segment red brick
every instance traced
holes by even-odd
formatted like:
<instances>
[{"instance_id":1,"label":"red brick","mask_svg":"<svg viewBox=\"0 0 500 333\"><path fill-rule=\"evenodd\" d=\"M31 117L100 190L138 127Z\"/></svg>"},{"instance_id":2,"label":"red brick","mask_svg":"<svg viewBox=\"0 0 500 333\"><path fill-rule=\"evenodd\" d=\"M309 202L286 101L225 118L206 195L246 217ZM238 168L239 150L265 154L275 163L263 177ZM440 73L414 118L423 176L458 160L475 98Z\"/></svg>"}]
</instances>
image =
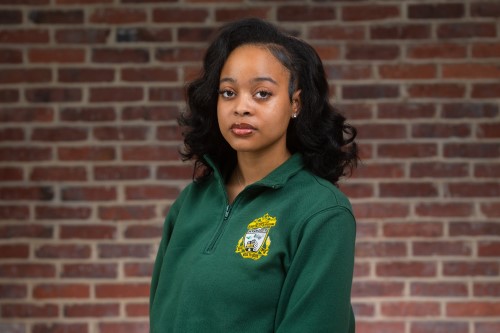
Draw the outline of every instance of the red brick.
<instances>
[{"instance_id":1,"label":"red brick","mask_svg":"<svg viewBox=\"0 0 500 333\"><path fill-rule=\"evenodd\" d=\"M497 182L470 182L466 183L451 183L446 185L447 193L452 197L495 197L495 198L500 196L500 184Z\"/></svg>"},{"instance_id":2,"label":"red brick","mask_svg":"<svg viewBox=\"0 0 500 333\"><path fill-rule=\"evenodd\" d=\"M85 50L81 49L51 48L44 48L42 49L32 49L28 50L28 59L30 63L59 63L63 64L70 63L83 63L85 60Z\"/></svg>"},{"instance_id":3,"label":"red brick","mask_svg":"<svg viewBox=\"0 0 500 333\"><path fill-rule=\"evenodd\" d=\"M57 206L36 206L35 209L35 213L36 219L88 219L91 213L91 209L87 207L79 207Z\"/></svg>"},{"instance_id":4,"label":"red brick","mask_svg":"<svg viewBox=\"0 0 500 333\"><path fill-rule=\"evenodd\" d=\"M108 283L104 284L99 284L95 286L95 294L97 298L128 298L149 297L149 283L136 284L128 283L120 283L122 284L114 283Z\"/></svg>"},{"instance_id":5,"label":"red brick","mask_svg":"<svg viewBox=\"0 0 500 333\"><path fill-rule=\"evenodd\" d=\"M91 254L91 250L90 246L86 245L59 244L50 245L49 244L38 246L35 252L35 256L38 258L50 258L54 259L71 258L76 258L83 259L90 258Z\"/></svg>"},{"instance_id":6,"label":"red brick","mask_svg":"<svg viewBox=\"0 0 500 333\"><path fill-rule=\"evenodd\" d=\"M203 58L205 50L201 48L197 47L182 47L168 48L162 47L164 48L158 48L155 52L155 59L158 61L168 63L177 62L194 61L198 62Z\"/></svg>"},{"instance_id":7,"label":"red brick","mask_svg":"<svg viewBox=\"0 0 500 333\"><path fill-rule=\"evenodd\" d=\"M90 88L90 102L125 102L142 101L144 93L142 88L136 87L107 87L105 88Z\"/></svg>"},{"instance_id":8,"label":"red brick","mask_svg":"<svg viewBox=\"0 0 500 333\"><path fill-rule=\"evenodd\" d=\"M151 219L157 216L153 206L137 206L127 205L125 206L105 206L99 207L98 213L100 218L104 220L142 220Z\"/></svg>"},{"instance_id":9,"label":"red brick","mask_svg":"<svg viewBox=\"0 0 500 333\"><path fill-rule=\"evenodd\" d=\"M410 167L410 177L415 178L456 178L465 177L469 174L469 170L468 164L464 163L431 162L423 162L419 163L412 163Z\"/></svg>"},{"instance_id":10,"label":"red brick","mask_svg":"<svg viewBox=\"0 0 500 333\"><path fill-rule=\"evenodd\" d=\"M443 227L442 223L434 222L396 222L392 223L385 223L383 226L383 235L386 237L401 237L405 238L410 237L420 237L424 238L433 237L439 237L443 236Z\"/></svg>"},{"instance_id":11,"label":"red brick","mask_svg":"<svg viewBox=\"0 0 500 333\"><path fill-rule=\"evenodd\" d=\"M500 84L496 83L479 83L473 85L471 94L472 98L499 98L500 96Z\"/></svg>"},{"instance_id":12,"label":"red brick","mask_svg":"<svg viewBox=\"0 0 500 333\"><path fill-rule=\"evenodd\" d=\"M348 60L394 60L398 58L400 54L400 50L398 45L367 44L351 44L346 46L345 57Z\"/></svg>"},{"instance_id":13,"label":"red brick","mask_svg":"<svg viewBox=\"0 0 500 333\"><path fill-rule=\"evenodd\" d=\"M399 297L403 296L404 286L404 282L397 282L375 281L354 281L352 288L352 296L356 298L367 297Z\"/></svg>"},{"instance_id":14,"label":"red brick","mask_svg":"<svg viewBox=\"0 0 500 333\"><path fill-rule=\"evenodd\" d=\"M299 21L303 22L312 21L327 21L336 19L336 10L335 6L314 6L291 5L285 6L278 6L276 14L278 21Z\"/></svg>"},{"instance_id":15,"label":"red brick","mask_svg":"<svg viewBox=\"0 0 500 333\"><path fill-rule=\"evenodd\" d=\"M57 24L69 24L73 25L80 24L84 23L84 14L83 10L33 10L28 13L28 17L30 21L36 24L48 24L52 25Z\"/></svg>"},{"instance_id":16,"label":"red brick","mask_svg":"<svg viewBox=\"0 0 500 333\"><path fill-rule=\"evenodd\" d=\"M465 85L461 84L445 83L438 83L434 84L415 84L408 86L408 92L411 98L463 98L465 95L466 89Z\"/></svg>"},{"instance_id":17,"label":"red brick","mask_svg":"<svg viewBox=\"0 0 500 333\"><path fill-rule=\"evenodd\" d=\"M79 83L88 82L110 82L114 80L114 69L106 69L98 68L100 69L80 68L65 68L58 70L58 82L65 82L73 83L77 82Z\"/></svg>"},{"instance_id":18,"label":"red brick","mask_svg":"<svg viewBox=\"0 0 500 333\"><path fill-rule=\"evenodd\" d=\"M177 147L165 146L157 146L151 145L149 146L128 146L122 147L122 159L125 161L161 161L178 160L179 156Z\"/></svg>"},{"instance_id":19,"label":"red brick","mask_svg":"<svg viewBox=\"0 0 500 333\"><path fill-rule=\"evenodd\" d=\"M308 39L319 40L329 40L327 41L336 40L361 40L365 39L366 33L366 28L362 26L345 26L337 25L333 26L325 25L319 26L313 26L309 28Z\"/></svg>"},{"instance_id":20,"label":"red brick","mask_svg":"<svg viewBox=\"0 0 500 333\"><path fill-rule=\"evenodd\" d=\"M19 64L23 62L23 54L21 50L16 49L12 49L0 48L0 63L5 64Z\"/></svg>"},{"instance_id":21,"label":"red brick","mask_svg":"<svg viewBox=\"0 0 500 333\"><path fill-rule=\"evenodd\" d=\"M463 4L455 3L449 4L410 4L408 7L408 17L412 19L442 19L459 18L463 17L465 13L465 9Z\"/></svg>"},{"instance_id":22,"label":"red brick","mask_svg":"<svg viewBox=\"0 0 500 333\"><path fill-rule=\"evenodd\" d=\"M492 64L465 63L464 63L459 64L442 64L442 74L443 78L458 78L477 79L481 78L490 79L500 79L500 67Z\"/></svg>"},{"instance_id":23,"label":"red brick","mask_svg":"<svg viewBox=\"0 0 500 333\"><path fill-rule=\"evenodd\" d=\"M41 107L34 108L4 108L0 109L0 122L4 123L7 122L49 122L53 121L54 117L54 112L51 108Z\"/></svg>"},{"instance_id":24,"label":"red brick","mask_svg":"<svg viewBox=\"0 0 500 333\"><path fill-rule=\"evenodd\" d=\"M110 63L114 64L123 63L145 63L149 61L149 53L147 49L138 49L122 48L120 49L94 49L91 56L92 62L99 63Z\"/></svg>"},{"instance_id":25,"label":"red brick","mask_svg":"<svg viewBox=\"0 0 500 333\"><path fill-rule=\"evenodd\" d=\"M100 180L104 181L111 180L132 180L145 179L150 178L150 168L145 166L122 166L94 166L94 176L95 180Z\"/></svg>"},{"instance_id":26,"label":"red brick","mask_svg":"<svg viewBox=\"0 0 500 333\"><path fill-rule=\"evenodd\" d=\"M18 10L0 10L0 23L1 21L3 25L8 25L21 24L22 22L22 12Z\"/></svg>"},{"instance_id":27,"label":"red brick","mask_svg":"<svg viewBox=\"0 0 500 333\"><path fill-rule=\"evenodd\" d=\"M249 17L257 17L262 19L266 19L270 14L270 8L266 7L267 8L261 7L254 7L248 8L244 8L216 9L215 13L215 17L217 22L226 22Z\"/></svg>"},{"instance_id":28,"label":"red brick","mask_svg":"<svg viewBox=\"0 0 500 333\"><path fill-rule=\"evenodd\" d=\"M33 287L33 297L36 299L42 299L77 298L77 299L88 298L90 297L90 287L86 284L38 284Z\"/></svg>"},{"instance_id":29,"label":"red brick","mask_svg":"<svg viewBox=\"0 0 500 333\"><path fill-rule=\"evenodd\" d=\"M93 201L113 201L117 199L117 192L115 187L101 187L94 186L90 187L66 187L62 189L61 193L61 197L63 201L86 201L84 202Z\"/></svg>"},{"instance_id":30,"label":"red brick","mask_svg":"<svg viewBox=\"0 0 500 333\"><path fill-rule=\"evenodd\" d=\"M493 222L483 222L476 221L472 222L454 222L450 223L449 228L449 236L466 236L468 237L481 236L500 235L500 224Z\"/></svg>"},{"instance_id":31,"label":"red brick","mask_svg":"<svg viewBox=\"0 0 500 333\"><path fill-rule=\"evenodd\" d=\"M34 147L18 147L16 148L0 148L0 161L19 161L24 162L39 161L43 161L50 160L52 156L52 152L50 148L46 148L42 147L38 148Z\"/></svg>"},{"instance_id":32,"label":"red brick","mask_svg":"<svg viewBox=\"0 0 500 333\"><path fill-rule=\"evenodd\" d=\"M15 141L23 141L24 139L24 130L19 128L7 128L3 129L0 129L0 142Z\"/></svg>"},{"instance_id":33,"label":"red brick","mask_svg":"<svg viewBox=\"0 0 500 333\"><path fill-rule=\"evenodd\" d=\"M59 4L67 5L78 4L108 4L113 3L114 0L56 0L56 3Z\"/></svg>"},{"instance_id":34,"label":"red brick","mask_svg":"<svg viewBox=\"0 0 500 333\"><path fill-rule=\"evenodd\" d=\"M381 79L431 79L436 77L436 66L431 64L416 65L407 64L403 65L382 65L378 68Z\"/></svg>"},{"instance_id":35,"label":"red brick","mask_svg":"<svg viewBox=\"0 0 500 333\"><path fill-rule=\"evenodd\" d=\"M485 297L499 297L500 295L500 283L498 282L476 282L475 284L474 282L473 290L474 296Z\"/></svg>"},{"instance_id":36,"label":"red brick","mask_svg":"<svg viewBox=\"0 0 500 333\"><path fill-rule=\"evenodd\" d=\"M448 43L440 43L438 44L423 44L408 46L407 56L410 58L422 59L449 58L465 58L467 55L467 49L464 45L460 45Z\"/></svg>"},{"instance_id":37,"label":"red brick","mask_svg":"<svg viewBox=\"0 0 500 333\"><path fill-rule=\"evenodd\" d=\"M71 29L60 29L55 31L55 39L57 43L62 44L103 44L107 42L110 33L110 29L92 29L88 28L84 29L78 29L75 28Z\"/></svg>"},{"instance_id":38,"label":"red brick","mask_svg":"<svg viewBox=\"0 0 500 333\"><path fill-rule=\"evenodd\" d=\"M357 237L360 239L366 238L371 239L378 235L378 226L375 224L368 222L364 223L362 222L358 222L357 225Z\"/></svg>"},{"instance_id":39,"label":"red brick","mask_svg":"<svg viewBox=\"0 0 500 333\"><path fill-rule=\"evenodd\" d=\"M178 80L177 70L175 69L153 67L151 68L144 68L140 69L136 68L125 68L121 70L121 78L123 81L140 82L170 82Z\"/></svg>"},{"instance_id":40,"label":"red brick","mask_svg":"<svg viewBox=\"0 0 500 333\"><path fill-rule=\"evenodd\" d=\"M472 47L472 55L473 57L482 58L496 58L500 57L500 43L479 43L477 44L473 44Z\"/></svg>"},{"instance_id":41,"label":"red brick","mask_svg":"<svg viewBox=\"0 0 500 333\"><path fill-rule=\"evenodd\" d=\"M366 258L373 257L403 257L408 255L406 244L402 242L357 242L356 247L356 257Z\"/></svg>"},{"instance_id":42,"label":"red brick","mask_svg":"<svg viewBox=\"0 0 500 333\"><path fill-rule=\"evenodd\" d=\"M25 95L27 100L34 103L55 103L74 102L78 102L82 100L82 90L78 88L59 88L55 87L53 88L38 88L26 89Z\"/></svg>"},{"instance_id":43,"label":"red brick","mask_svg":"<svg viewBox=\"0 0 500 333\"><path fill-rule=\"evenodd\" d=\"M431 118L435 116L436 112L434 104L420 103L410 103L382 103L378 104L378 117L382 119L403 119L426 118Z\"/></svg>"},{"instance_id":44,"label":"red brick","mask_svg":"<svg viewBox=\"0 0 500 333\"><path fill-rule=\"evenodd\" d=\"M115 121L116 117L115 110L111 107L97 107L93 108L87 107L80 108L65 108L60 111L60 119L64 121L76 121L94 122Z\"/></svg>"},{"instance_id":45,"label":"red brick","mask_svg":"<svg viewBox=\"0 0 500 333\"><path fill-rule=\"evenodd\" d=\"M26 285L18 284L0 284L0 300L13 299L22 299L27 297L27 287Z\"/></svg>"},{"instance_id":46,"label":"red brick","mask_svg":"<svg viewBox=\"0 0 500 333\"><path fill-rule=\"evenodd\" d=\"M179 126L174 126L171 125L167 126L160 126L157 128L157 132L156 137L158 140L167 141L182 141L182 137L181 130Z\"/></svg>"},{"instance_id":47,"label":"red brick","mask_svg":"<svg viewBox=\"0 0 500 333\"><path fill-rule=\"evenodd\" d=\"M0 181L16 181L23 180L23 171L21 168L13 167L0 167Z\"/></svg>"},{"instance_id":48,"label":"red brick","mask_svg":"<svg viewBox=\"0 0 500 333\"><path fill-rule=\"evenodd\" d=\"M147 14L145 10L126 8L100 8L93 10L89 17L89 21L92 23L111 24L122 24L141 23L146 22Z\"/></svg>"},{"instance_id":49,"label":"red brick","mask_svg":"<svg viewBox=\"0 0 500 333\"><path fill-rule=\"evenodd\" d=\"M353 204L355 215L359 218L386 218L403 217L407 216L409 212L409 208L407 204L393 203L365 203L363 204Z\"/></svg>"},{"instance_id":50,"label":"red brick","mask_svg":"<svg viewBox=\"0 0 500 333\"><path fill-rule=\"evenodd\" d=\"M125 187L125 196L126 200L149 200L158 199L162 200L169 199L175 199L179 195L180 191L177 186L148 185L147 185L141 185L137 186L129 186Z\"/></svg>"},{"instance_id":51,"label":"red brick","mask_svg":"<svg viewBox=\"0 0 500 333\"><path fill-rule=\"evenodd\" d=\"M140 262L138 263L125 263L123 269L125 276L130 277L150 277L153 271L153 263L144 263Z\"/></svg>"},{"instance_id":52,"label":"red brick","mask_svg":"<svg viewBox=\"0 0 500 333\"><path fill-rule=\"evenodd\" d=\"M436 302L424 302L408 301L404 302L398 301L400 302L385 302L381 304L381 315L389 317L418 317L437 316L441 315L440 304Z\"/></svg>"},{"instance_id":53,"label":"red brick","mask_svg":"<svg viewBox=\"0 0 500 333\"><path fill-rule=\"evenodd\" d=\"M0 264L0 277L5 278L27 279L36 278L54 278L56 273L55 266L51 264L45 264L23 263L17 264Z\"/></svg>"},{"instance_id":54,"label":"red brick","mask_svg":"<svg viewBox=\"0 0 500 333\"><path fill-rule=\"evenodd\" d=\"M417 24L407 24L401 25L392 25L374 26L370 27L370 35L371 39L378 39L382 40L393 39L411 40L414 39L428 39L431 35L431 28L429 25Z\"/></svg>"},{"instance_id":55,"label":"red brick","mask_svg":"<svg viewBox=\"0 0 500 333\"><path fill-rule=\"evenodd\" d=\"M454 242L444 241L434 241L430 242L428 241L424 242L420 241L418 242L413 242L412 247L414 256L471 256L472 252L472 246L470 243L458 241Z\"/></svg>"},{"instance_id":56,"label":"red brick","mask_svg":"<svg viewBox=\"0 0 500 333\"><path fill-rule=\"evenodd\" d=\"M437 34L438 38L444 39L459 38L471 38L492 37L496 37L496 27L494 23L482 23L469 22L465 23L454 23L442 24L437 27Z\"/></svg>"},{"instance_id":57,"label":"red brick","mask_svg":"<svg viewBox=\"0 0 500 333\"><path fill-rule=\"evenodd\" d=\"M94 303L96 304L88 303L79 304L67 305L64 306L64 317L71 318L94 318L115 317L119 316L119 304L115 303Z\"/></svg>"},{"instance_id":58,"label":"red brick","mask_svg":"<svg viewBox=\"0 0 500 333\"><path fill-rule=\"evenodd\" d=\"M193 170L192 166L188 165L178 165L180 166L172 165L167 166L160 166L157 168L156 177L158 179L192 179L193 174Z\"/></svg>"},{"instance_id":59,"label":"red brick","mask_svg":"<svg viewBox=\"0 0 500 333\"><path fill-rule=\"evenodd\" d=\"M479 124L478 127L477 132L477 136L480 138L500 138L500 123L489 123L485 124Z\"/></svg>"},{"instance_id":60,"label":"red brick","mask_svg":"<svg viewBox=\"0 0 500 333\"><path fill-rule=\"evenodd\" d=\"M404 261L406 262L395 262L385 263L381 262L376 264L376 275L380 277L413 277L418 278L431 277L435 277L437 274L437 270L436 263L430 262Z\"/></svg>"},{"instance_id":61,"label":"red brick","mask_svg":"<svg viewBox=\"0 0 500 333\"><path fill-rule=\"evenodd\" d=\"M398 124L379 123L377 124L361 124L356 126L357 131L358 129L358 134L357 138L365 140L372 139L402 139L407 137L406 125Z\"/></svg>"},{"instance_id":62,"label":"red brick","mask_svg":"<svg viewBox=\"0 0 500 333\"><path fill-rule=\"evenodd\" d=\"M108 126L106 127L97 127L93 129L93 136L98 140L106 141L113 140L121 141L136 140L143 141L148 138L148 132L150 129L149 127L139 126L134 126L112 127Z\"/></svg>"},{"instance_id":63,"label":"red brick","mask_svg":"<svg viewBox=\"0 0 500 333\"><path fill-rule=\"evenodd\" d=\"M489 302L469 301L467 302L451 302L446 304L446 315L450 317L496 317L500 316L500 302Z\"/></svg>"},{"instance_id":64,"label":"red brick","mask_svg":"<svg viewBox=\"0 0 500 333\"><path fill-rule=\"evenodd\" d=\"M410 183L406 182L402 183L394 183L383 183L379 184L379 193L380 197L406 198L411 197L438 197L438 190L434 183Z\"/></svg>"},{"instance_id":65,"label":"red brick","mask_svg":"<svg viewBox=\"0 0 500 333\"><path fill-rule=\"evenodd\" d=\"M24 220L28 219L30 215L28 206L17 206L9 205L7 206L0 206L0 219L7 220Z\"/></svg>"},{"instance_id":66,"label":"red brick","mask_svg":"<svg viewBox=\"0 0 500 333\"><path fill-rule=\"evenodd\" d=\"M500 330L500 323L494 322L476 322L474 325L475 331L473 332L478 333L498 333Z\"/></svg>"},{"instance_id":67,"label":"red brick","mask_svg":"<svg viewBox=\"0 0 500 333\"><path fill-rule=\"evenodd\" d=\"M123 109L122 114L122 120L131 121L139 120L148 121L155 121L153 122L163 121L176 120L179 114L179 110L175 107L168 106L146 107L127 107Z\"/></svg>"},{"instance_id":68,"label":"red brick","mask_svg":"<svg viewBox=\"0 0 500 333\"><path fill-rule=\"evenodd\" d=\"M152 28L122 27L117 29L115 41L120 42L152 42L156 43L163 42L171 42L173 39L173 35L171 28L156 29ZM179 31L183 29L180 27Z\"/></svg>"},{"instance_id":69,"label":"red brick","mask_svg":"<svg viewBox=\"0 0 500 333\"><path fill-rule=\"evenodd\" d=\"M132 304L127 304L125 308L126 315L129 317L148 317L149 315L149 304L147 303L130 303Z\"/></svg>"},{"instance_id":70,"label":"red brick","mask_svg":"<svg viewBox=\"0 0 500 333\"><path fill-rule=\"evenodd\" d=\"M369 321L365 322L360 320L356 322L356 330L360 332L367 333L406 333L405 326L405 322L395 322L373 321Z\"/></svg>"},{"instance_id":71,"label":"red brick","mask_svg":"<svg viewBox=\"0 0 500 333\"><path fill-rule=\"evenodd\" d=\"M472 159L477 158L496 158L500 157L500 145L493 143L450 143L444 145L444 157L453 158L468 158Z\"/></svg>"},{"instance_id":72,"label":"red brick","mask_svg":"<svg viewBox=\"0 0 500 333\"><path fill-rule=\"evenodd\" d=\"M116 227L112 226L94 225L75 225L77 226L69 225L64 225L60 227L60 233L59 237L62 239L115 239L117 236L117 232Z\"/></svg>"},{"instance_id":73,"label":"red brick","mask_svg":"<svg viewBox=\"0 0 500 333\"><path fill-rule=\"evenodd\" d=\"M395 85L385 84L372 84L368 85L346 85L342 86L342 99L371 99L396 98L400 96L399 86Z\"/></svg>"},{"instance_id":74,"label":"red brick","mask_svg":"<svg viewBox=\"0 0 500 333\"><path fill-rule=\"evenodd\" d=\"M99 333L124 333L128 332L147 333L149 332L149 326L148 322L118 322L114 323L110 322L103 322L99 324Z\"/></svg>"},{"instance_id":75,"label":"red brick","mask_svg":"<svg viewBox=\"0 0 500 333\"><path fill-rule=\"evenodd\" d=\"M446 118L450 118L454 119L459 118L492 118L499 114L498 106L494 104L488 103L447 103L443 105L442 117Z\"/></svg>"},{"instance_id":76,"label":"red brick","mask_svg":"<svg viewBox=\"0 0 500 333\"><path fill-rule=\"evenodd\" d=\"M50 167L34 167L31 172L30 176L30 180L35 181L83 181L87 180L87 173L85 167L62 167L52 166Z\"/></svg>"},{"instance_id":77,"label":"red brick","mask_svg":"<svg viewBox=\"0 0 500 333\"><path fill-rule=\"evenodd\" d=\"M52 79L51 70L42 68L31 68L29 69L3 69L0 78L0 84L6 84L29 83L43 83L50 82Z\"/></svg>"},{"instance_id":78,"label":"red brick","mask_svg":"<svg viewBox=\"0 0 500 333\"><path fill-rule=\"evenodd\" d=\"M375 308L373 304L354 303L352 304L354 313L356 317L373 317L375 313Z\"/></svg>"},{"instance_id":79,"label":"red brick","mask_svg":"<svg viewBox=\"0 0 500 333\"><path fill-rule=\"evenodd\" d=\"M32 333L88 333L88 328L86 323L57 323L55 324L34 324L33 326Z\"/></svg>"},{"instance_id":80,"label":"red brick","mask_svg":"<svg viewBox=\"0 0 500 333\"><path fill-rule=\"evenodd\" d=\"M400 10L398 6L380 5L359 5L355 6L343 6L341 16L343 21L364 21L381 20L400 17Z\"/></svg>"},{"instance_id":81,"label":"red brick","mask_svg":"<svg viewBox=\"0 0 500 333\"><path fill-rule=\"evenodd\" d=\"M471 15L474 17L500 17L500 6L499 4L495 2L490 0L489 2L485 1L477 3L472 3L471 6Z\"/></svg>"},{"instance_id":82,"label":"red brick","mask_svg":"<svg viewBox=\"0 0 500 333\"><path fill-rule=\"evenodd\" d=\"M61 277L66 278L74 278L79 279L84 278L99 279L104 278L108 279L109 278L116 279L118 275L117 263L104 263L102 264L98 263L90 264L80 263L75 264L65 264L62 266Z\"/></svg>"},{"instance_id":83,"label":"red brick","mask_svg":"<svg viewBox=\"0 0 500 333\"><path fill-rule=\"evenodd\" d=\"M19 91L14 89L0 89L0 103L8 103L17 102L19 99Z\"/></svg>"},{"instance_id":84,"label":"red brick","mask_svg":"<svg viewBox=\"0 0 500 333\"><path fill-rule=\"evenodd\" d=\"M325 65L325 71L329 79L338 80L349 80L364 79L368 79L372 77L372 70L370 66L362 65ZM352 119L351 111L350 113ZM344 108L341 109L344 110Z\"/></svg>"},{"instance_id":85,"label":"red brick","mask_svg":"<svg viewBox=\"0 0 500 333\"><path fill-rule=\"evenodd\" d=\"M481 211L485 216L490 217L500 217L500 203L484 203L486 204L481 204L480 209L481 207Z\"/></svg>"},{"instance_id":86,"label":"red brick","mask_svg":"<svg viewBox=\"0 0 500 333\"><path fill-rule=\"evenodd\" d=\"M355 184L351 183L349 184L341 184L340 188L342 192L352 199L355 198L362 198L373 197L374 195L374 189L373 185L369 184Z\"/></svg>"},{"instance_id":87,"label":"red brick","mask_svg":"<svg viewBox=\"0 0 500 333\"><path fill-rule=\"evenodd\" d=\"M0 259L21 258L27 258L29 257L30 249L29 245L25 244L7 244L1 245L0 243Z\"/></svg>"},{"instance_id":88,"label":"red brick","mask_svg":"<svg viewBox=\"0 0 500 333\"><path fill-rule=\"evenodd\" d=\"M500 242L488 241L483 241L478 243L478 255L482 257L500 257Z\"/></svg>"},{"instance_id":89,"label":"red brick","mask_svg":"<svg viewBox=\"0 0 500 333\"><path fill-rule=\"evenodd\" d=\"M49 226L38 225L32 224L27 225L4 225L0 226L0 239L21 238L49 239L53 237L53 227ZM4 219L6 219L6 216L2 216L2 212L0 208L0 215ZM27 214L26 216L29 216L28 211Z\"/></svg>"},{"instance_id":90,"label":"red brick","mask_svg":"<svg viewBox=\"0 0 500 333\"><path fill-rule=\"evenodd\" d=\"M452 276L456 277L461 276L498 276L500 271L498 262L478 262L480 261L469 262L463 261L465 262L445 262L443 265L443 276Z\"/></svg>"},{"instance_id":91,"label":"red brick","mask_svg":"<svg viewBox=\"0 0 500 333\"><path fill-rule=\"evenodd\" d=\"M423 143L419 144L407 143L409 144L403 143L399 144L380 144L378 147L378 156L386 158L420 158L436 156L437 154L437 148L435 144L431 143Z\"/></svg>"},{"instance_id":92,"label":"red brick","mask_svg":"<svg viewBox=\"0 0 500 333\"><path fill-rule=\"evenodd\" d=\"M354 271L353 273L355 278L362 277L366 277L370 275L370 265L367 263L355 263L354 267Z\"/></svg>"},{"instance_id":93,"label":"red brick","mask_svg":"<svg viewBox=\"0 0 500 333\"><path fill-rule=\"evenodd\" d=\"M423 297L467 297L469 293L467 284L463 282L412 282L410 286L410 293L412 296Z\"/></svg>"},{"instance_id":94,"label":"red brick","mask_svg":"<svg viewBox=\"0 0 500 333\"><path fill-rule=\"evenodd\" d=\"M3 304L1 310L1 314L3 318L54 318L58 317L59 313L59 306L52 304L35 304L17 303L15 304Z\"/></svg>"},{"instance_id":95,"label":"red brick","mask_svg":"<svg viewBox=\"0 0 500 333\"><path fill-rule=\"evenodd\" d=\"M178 8L170 8L166 9L158 8L153 9L153 22L158 23L198 22L201 23L206 22L209 15L209 12L205 9Z\"/></svg>"},{"instance_id":96,"label":"red brick","mask_svg":"<svg viewBox=\"0 0 500 333\"><path fill-rule=\"evenodd\" d=\"M439 322L433 321L429 322L415 322L411 323L411 328L410 333L446 333L450 332L457 333L469 333L469 327L468 323L462 322L447 322L441 321Z\"/></svg>"},{"instance_id":97,"label":"red brick","mask_svg":"<svg viewBox=\"0 0 500 333\"><path fill-rule=\"evenodd\" d=\"M150 244L119 244L116 243L112 244L98 244L98 257L101 258L149 258L153 252Z\"/></svg>"},{"instance_id":98,"label":"red brick","mask_svg":"<svg viewBox=\"0 0 500 333\"><path fill-rule=\"evenodd\" d=\"M0 43L25 44L44 44L49 42L49 31L42 29L14 29L10 30L0 30Z\"/></svg>"},{"instance_id":99,"label":"red brick","mask_svg":"<svg viewBox=\"0 0 500 333\"><path fill-rule=\"evenodd\" d=\"M58 156L59 160L64 161L111 161L115 159L116 155L115 149L112 147L77 147L73 148L69 147L58 147Z\"/></svg>"},{"instance_id":100,"label":"red brick","mask_svg":"<svg viewBox=\"0 0 500 333\"><path fill-rule=\"evenodd\" d=\"M464 124L428 124L425 123L421 124L416 124L412 125L412 137L419 138L451 138L455 137L459 138L470 137L471 133L471 129L470 125Z\"/></svg>"},{"instance_id":101,"label":"red brick","mask_svg":"<svg viewBox=\"0 0 500 333\"><path fill-rule=\"evenodd\" d=\"M185 93L183 88L177 87L164 87L160 88L149 88L149 101L164 101L168 102L177 101L184 101L185 97Z\"/></svg>"},{"instance_id":102,"label":"red brick","mask_svg":"<svg viewBox=\"0 0 500 333\"><path fill-rule=\"evenodd\" d=\"M415 210L417 215L425 217L425 216L440 217L465 217L470 216L473 212L473 206L469 203L454 203L456 202L448 203L438 203L423 203L417 204Z\"/></svg>"},{"instance_id":103,"label":"red brick","mask_svg":"<svg viewBox=\"0 0 500 333\"><path fill-rule=\"evenodd\" d=\"M68 127L45 127L41 128L35 128L32 130L31 139L33 141L57 142L61 142L78 141L87 140L87 129L82 128Z\"/></svg>"}]
</instances>

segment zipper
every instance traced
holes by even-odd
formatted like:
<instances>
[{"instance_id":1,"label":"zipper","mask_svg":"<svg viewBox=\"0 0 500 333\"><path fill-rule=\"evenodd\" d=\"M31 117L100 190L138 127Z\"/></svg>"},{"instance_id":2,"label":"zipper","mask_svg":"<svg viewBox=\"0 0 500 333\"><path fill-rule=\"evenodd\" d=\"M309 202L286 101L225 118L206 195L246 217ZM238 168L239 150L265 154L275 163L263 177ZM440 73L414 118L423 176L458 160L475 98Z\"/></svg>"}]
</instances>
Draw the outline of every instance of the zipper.
<instances>
[{"instance_id":1,"label":"zipper","mask_svg":"<svg viewBox=\"0 0 500 333\"><path fill-rule=\"evenodd\" d=\"M232 207L230 204L227 204L224 213L223 219L216 231L216 232L211 241L206 248L204 252L206 254L212 254L215 249L218 242L218 241L223 233L228 221Z\"/></svg>"}]
</instances>

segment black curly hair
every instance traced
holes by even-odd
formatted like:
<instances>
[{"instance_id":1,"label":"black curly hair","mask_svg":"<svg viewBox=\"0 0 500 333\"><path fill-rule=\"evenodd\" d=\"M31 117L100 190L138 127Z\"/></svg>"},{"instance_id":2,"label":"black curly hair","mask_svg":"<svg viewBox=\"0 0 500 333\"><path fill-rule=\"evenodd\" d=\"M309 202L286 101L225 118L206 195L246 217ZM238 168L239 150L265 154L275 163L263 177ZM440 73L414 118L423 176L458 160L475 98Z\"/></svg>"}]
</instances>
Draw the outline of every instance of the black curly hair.
<instances>
[{"instance_id":1,"label":"black curly hair","mask_svg":"<svg viewBox=\"0 0 500 333\"><path fill-rule=\"evenodd\" d=\"M224 139L218 127L217 112L218 89L221 70L231 52L239 46L250 44L261 45L268 49L290 72L289 95L291 100L294 92L300 89L300 116L291 120L287 132L287 147L291 154L298 152L302 154L305 167L315 174L326 179L334 184L338 182L339 178L350 173L357 163L358 157L357 145L354 140L356 136L356 129L345 123L345 117L335 110L329 101L329 88L321 59L311 46L300 39L282 32L275 26L268 22L259 19L249 18L230 23L222 27L206 51L200 76L187 86L187 111L180 116L179 123L183 128L184 149L181 153L183 160L194 160L195 164L194 180L201 180L213 172L203 156L208 155L220 169L223 175L228 175L236 165L236 153Z\"/></svg>"}]
</instances>

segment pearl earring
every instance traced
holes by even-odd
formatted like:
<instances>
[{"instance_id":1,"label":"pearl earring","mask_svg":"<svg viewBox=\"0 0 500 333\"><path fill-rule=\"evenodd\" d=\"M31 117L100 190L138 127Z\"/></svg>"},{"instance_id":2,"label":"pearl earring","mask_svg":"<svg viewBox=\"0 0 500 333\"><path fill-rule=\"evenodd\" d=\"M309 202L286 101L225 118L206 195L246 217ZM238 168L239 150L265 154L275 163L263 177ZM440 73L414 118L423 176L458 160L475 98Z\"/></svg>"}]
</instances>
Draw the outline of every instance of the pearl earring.
<instances>
[{"instance_id":1,"label":"pearl earring","mask_svg":"<svg viewBox=\"0 0 500 333\"><path fill-rule=\"evenodd\" d=\"M292 116L292 118L297 118L297 113L293 113Z\"/></svg>"}]
</instances>

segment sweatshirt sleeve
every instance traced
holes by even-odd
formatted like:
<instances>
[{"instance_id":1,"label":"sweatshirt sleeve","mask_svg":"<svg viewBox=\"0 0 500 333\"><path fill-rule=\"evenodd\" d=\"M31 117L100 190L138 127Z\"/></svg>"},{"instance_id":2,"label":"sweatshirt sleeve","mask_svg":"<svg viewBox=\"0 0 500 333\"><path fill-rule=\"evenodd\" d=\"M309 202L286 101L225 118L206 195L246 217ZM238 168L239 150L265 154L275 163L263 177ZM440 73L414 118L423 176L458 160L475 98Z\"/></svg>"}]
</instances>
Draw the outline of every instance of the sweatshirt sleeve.
<instances>
[{"instance_id":1,"label":"sweatshirt sleeve","mask_svg":"<svg viewBox=\"0 0 500 333\"><path fill-rule=\"evenodd\" d=\"M354 332L354 320L350 300L354 261L355 229L355 221L351 212L343 207L335 207L323 211L310 218L293 236L292 245L296 250L289 268L283 287L277 311L275 333L311 332L323 332L346 333Z\"/></svg>"}]
</instances>

